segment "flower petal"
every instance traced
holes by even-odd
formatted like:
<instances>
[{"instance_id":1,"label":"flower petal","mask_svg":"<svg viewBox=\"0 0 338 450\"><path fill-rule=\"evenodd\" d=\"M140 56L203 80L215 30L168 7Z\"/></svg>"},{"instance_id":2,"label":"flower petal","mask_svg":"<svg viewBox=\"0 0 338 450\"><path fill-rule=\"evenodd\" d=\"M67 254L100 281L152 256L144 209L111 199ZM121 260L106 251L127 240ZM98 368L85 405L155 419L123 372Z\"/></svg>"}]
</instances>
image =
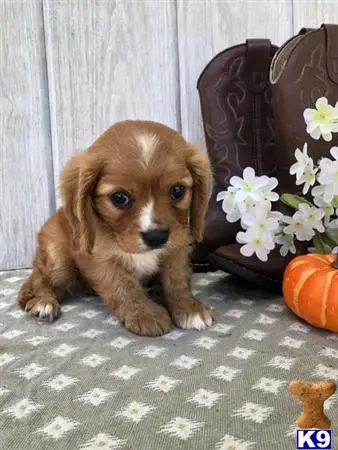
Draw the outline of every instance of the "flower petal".
<instances>
[{"instance_id":1,"label":"flower petal","mask_svg":"<svg viewBox=\"0 0 338 450\"><path fill-rule=\"evenodd\" d=\"M218 193L216 199L217 202L222 200L226 197L227 193L227 191L222 191Z\"/></svg>"},{"instance_id":2,"label":"flower petal","mask_svg":"<svg viewBox=\"0 0 338 450\"><path fill-rule=\"evenodd\" d=\"M255 251L257 252L255 252L258 258L259 259L264 262L265 262L269 259L268 258L266 250L265 250L261 248L260 248Z\"/></svg>"},{"instance_id":3,"label":"flower petal","mask_svg":"<svg viewBox=\"0 0 338 450\"><path fill-rule=\"evenodd\" d=\"M317 126L314 130L309 133L312 138L316 140L318 140L320 137L321 133L319 128Z\"/></svg>"},{"instance_id":4,"label":"flower petal","mask_svg":"<svg viewBox=\"0 0 338 450\"><path fill-rule=\"evenodd\" d=\"M236 203L242 203L246 198L247 194L243 190L239 190L235 195L235 199L234 199ZM238 205L240 209L240 207L242 205Z\"/></svg>"},{"instance_id":5,"label":"flower petal","mask_svg":"<svg viewBox=\"0 0 338 450\"><path fill-rule=\"evenodd\" d=\"M332 139L332 134L331 132L325 133L323 130L322 133L323 138L326 142L330 142Z\"/></svg>"},{"instance_id":6,"label":"flower petal","mask_svg":"<svg viewBox=\"0 0 338 450\"><path fill-rule=\"evenodd\" d=\"M330 153L335 160L338 160L338 148L337 146L333 146L330 150Z\"/></svg>"},{"instance_id":7,"label":"flower petal","mask_svg":"<svg viewBox=\"0 0 338 450\"><path fill-rule=\"evenodd\" d=\"M250 257L253 255L254 251L252 247L251 248L249 244L246 244L240 248L240 252L243 256Z\"/></svg>"},{"instance_id":8,"label":"flower petal","mask_svg":"<svg viewBox=\"0 0 338 450\"><path fill-rule=\"evenodd\" d=\"M236 239L238 243L243 244L248 242L247 234L244 232L238 232L236 236Z\"/></svg>"},{"instance_id":9,"label":"flower petal","mask_svg":"<svg viewBox=\"0 0 338 450\"><path fill-rule=\"evenodd\" d=\"M255 170L251 167L246 167L243 172L243 179L248 180L254 180L255 178Z\"/></svg>"},{"instance_id":10,"label":"flower petal","mask_svg":"<svg viewBox=\"0 0 338 450\"><path fill-rule=\"evenodd\" d=\"M312 115L314 110L309 108L306 108L303 113L303 118L304 116L305 121L308 121L312 119Z\"/></svg>"},{"instance_id":11,"label":"flower petal","mask_svg":"<svg viewBox=\"0 0 338 450\"><path fill-rule=\"evenodd\" d=\"M310 122L307 124L306 131L309 135L310 134L317 128L317 123L315 122Z\"/></svg>"},{"instance_id":12,"label":"flower petal","mask_svg":"<svg viewBox=\"0 0 338 450\"><path fill-rule=\"evenodd\" d=\"M322 107L326 107L328 105L328 101L326 97L322 97L318 98L315 104L316 108L318 109Z\"/></svg>"},{"instance_id":13,"label":"flower petal","mask_svg":"<svg viewBox=\"0 0 338 450\"><path fill-rule=\"evenodd\" d=\"M231 185L235 187L236 188L242 187L241 186L243 182L243 179L237 176L232 176L234 177L231 177L229 181Z\"/></svg>"}]
</instances>

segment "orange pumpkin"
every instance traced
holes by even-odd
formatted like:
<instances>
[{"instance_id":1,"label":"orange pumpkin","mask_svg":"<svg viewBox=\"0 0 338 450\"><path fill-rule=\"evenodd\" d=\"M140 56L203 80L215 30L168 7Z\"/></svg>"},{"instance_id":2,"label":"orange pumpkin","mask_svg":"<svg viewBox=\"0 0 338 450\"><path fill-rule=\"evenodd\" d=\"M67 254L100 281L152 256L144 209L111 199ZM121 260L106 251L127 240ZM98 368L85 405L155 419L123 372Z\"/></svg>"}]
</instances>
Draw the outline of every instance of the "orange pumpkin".
<instances>
[{"instance_id":1,"label":"orange pumpkin","mask_svg":"<svg viewBox=\"0 0 338 450\"><path fill-rule=\"evenodd\" d=\"M337 255L312 253L296 257L286 266L283 278L283 291L284 299L289 308L298 316L313 326L338 333L338 272Z\"/></svg>"}]
</instances>

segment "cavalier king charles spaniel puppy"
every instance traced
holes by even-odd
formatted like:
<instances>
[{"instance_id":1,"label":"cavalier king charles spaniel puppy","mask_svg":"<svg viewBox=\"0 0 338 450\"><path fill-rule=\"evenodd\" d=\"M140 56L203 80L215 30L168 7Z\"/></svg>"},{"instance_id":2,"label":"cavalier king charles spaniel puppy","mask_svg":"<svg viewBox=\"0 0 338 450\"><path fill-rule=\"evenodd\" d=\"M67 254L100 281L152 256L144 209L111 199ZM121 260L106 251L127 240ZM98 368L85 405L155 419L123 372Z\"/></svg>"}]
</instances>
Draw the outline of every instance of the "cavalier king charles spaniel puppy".
<instances>
[{"instance_id":1,"label":"cavalier king charles spaniel puppy","mask_svg":"<svg viewBox=\"0 0 338 450\"><path fill-rule=\"evenodd\" d=\"M208 158L204 153L187 142L174 130L156 122L129 120L114 124L85 151L76 153L70 159L61 173L60 184L61 208L56 211L43 226L38 235L38 245L34 260L32 274L24 281L17 301L31 314L41 320L52 320L60 314L60 299L76 285L86 285L101 298L105 305L129 331L139 335L156 336L169 332L174 325L180 328L202 330L211 325L213 321L211 309L191 294L190 249L193 240L202 241L205 217L212 188L212 174ZM147 297L142 284L143 279L159 276L165 299L164 307Z\"/></svg>"}]
</instances>

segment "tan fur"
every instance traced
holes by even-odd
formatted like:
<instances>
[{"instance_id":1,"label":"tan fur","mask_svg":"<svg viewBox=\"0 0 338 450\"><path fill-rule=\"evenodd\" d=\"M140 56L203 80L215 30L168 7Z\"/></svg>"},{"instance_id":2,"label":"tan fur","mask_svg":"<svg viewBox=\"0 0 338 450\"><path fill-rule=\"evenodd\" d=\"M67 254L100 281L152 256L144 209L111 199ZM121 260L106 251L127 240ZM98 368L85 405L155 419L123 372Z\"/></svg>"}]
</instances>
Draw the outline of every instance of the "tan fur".
<instances>
[{"instance_id":1,"label":"tan fur","mask_svg":"<svg viewBox=\"0 0 338 450\"><path fill-rule=\"evenodd\" d=\"M168 332L174 324L181 327L202 329L212 323L211 310L192 297L190 286L189 257L189 244L192 237L199 242L203 237L204 221L212 188L212 177L208 159L200 150L190 145L175 131L161 124L148 121L126 121L117 123L111 127L86 151L75 154L67 163L61 174L60 193L63 205L44 225L38 234L38 246L34 260L32 275L23 283L18 299L19 303L38 318L52 320L60 313L59 301L67 290L73 292L76 286L87 286L101 297L105 305L133 333L152 336ZM152 221L157 227L170 230L168 242L161 248L152 250L146 249L142 244L140 222L142 210L152 202ZM146 297L141 282L144 276L161 275L168 308L160 306ZM129 192L135 200L129 209L121 209L112 204L111 196L117 189ZM170 186L179 183L185 185L187 194L180 200L174 203L169 195ZM147 155L147 165L143 164L145 151ZM151 145L148 154L146 147L148 141Z\"/></svg>"}]
</instances>

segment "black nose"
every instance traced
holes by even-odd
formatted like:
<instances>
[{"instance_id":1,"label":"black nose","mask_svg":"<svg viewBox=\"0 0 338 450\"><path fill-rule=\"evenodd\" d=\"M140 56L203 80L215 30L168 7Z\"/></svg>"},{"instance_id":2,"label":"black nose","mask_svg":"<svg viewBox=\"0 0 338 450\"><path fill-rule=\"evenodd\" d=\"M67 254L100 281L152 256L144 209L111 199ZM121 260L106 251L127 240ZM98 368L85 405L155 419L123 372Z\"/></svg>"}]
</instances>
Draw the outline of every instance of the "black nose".
<instances>
[{"instance_id":1,"label":"black nose","mask_svg":"<svg viewBox=\"0 0 338 450\"><path fill-rule=\"evenodd\" d=\"M168 230L160 229L154 229L146 232L142 232L141 234L144 242L149 248L158 248L164 245L168 240L169 232Z\"/></svg>"}]
</instances>

